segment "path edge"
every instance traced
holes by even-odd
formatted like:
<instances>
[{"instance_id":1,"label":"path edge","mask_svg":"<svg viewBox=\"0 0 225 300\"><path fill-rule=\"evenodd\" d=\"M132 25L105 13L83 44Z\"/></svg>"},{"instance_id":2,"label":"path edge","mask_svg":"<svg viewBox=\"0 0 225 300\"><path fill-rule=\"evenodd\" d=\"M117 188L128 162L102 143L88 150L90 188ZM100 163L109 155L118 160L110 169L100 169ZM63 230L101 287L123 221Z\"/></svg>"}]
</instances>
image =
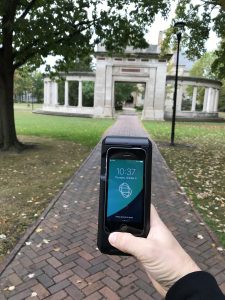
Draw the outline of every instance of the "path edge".
<instances>
[{"instance_id":1,"label":"path edge","mask_svg":"<svg viewBox=\"0 0 225 300\"><path fill-rule=\"evenodd\" d=\"M102 141L102 137L101 136L100 140L92 150L72 176L68 179L62 188L50 202L36 221L30 225L23 235L19 240L9 255L6 256L3 261L0 265L0 277L6 269L10 264L19 252L26 242L34 232L36 229L40 224L47 216L50 211L55 205L60 198L60 197L71 183L73 180L77 175L85 164L86 164L101 142ZM106 133L108 130L107 128Z\"/></svg>"}]
</instances>

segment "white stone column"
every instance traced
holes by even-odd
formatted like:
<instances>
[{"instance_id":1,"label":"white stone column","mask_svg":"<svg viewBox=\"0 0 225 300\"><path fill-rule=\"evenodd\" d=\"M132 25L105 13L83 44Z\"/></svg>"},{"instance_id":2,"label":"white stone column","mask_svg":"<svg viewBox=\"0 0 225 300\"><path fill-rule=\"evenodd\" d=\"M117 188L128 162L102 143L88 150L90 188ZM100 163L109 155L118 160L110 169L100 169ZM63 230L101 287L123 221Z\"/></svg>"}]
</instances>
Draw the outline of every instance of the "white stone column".
<instances>
[{"instance_id":1,"label":"white stone column","mask_svg":"<svg viewBox=\"0 0 225 300\"><path fill-rule=\"evenodd\" d=\"M105 99L104 112L104 116L107 117L112 117L113 115L114 109L114 105L112 102L112 93L113 87L112 89L113 84L112 77L112 65L108 64L106 67L106 71L105 92Z\"/></svg>"},{"instance_id":2,"label":"white stone column","mask_svg":"<svg viewBox=\"0 0 225 300\"><path fill-rule=\"evenodd\" d=\"M52 81L52 104L57 105L58 105L58 84L55 80L53 83Z\"/></svg>"},{"instance_id":3,"label":"white stone column","mask_svg":"<svg viewBox=\"0 0 225 300\"><path fill-rule=\"evenodd\" d=\"M49 81L45 79L44 82L44 103L45 105L49 105Z\"/></svg>"},{"instance_id":4,"label":"white stone column","mask_svg":"<svg viewBox=\"0 0 225 300\"><path fill-rule=\"evenodd\" d=\"M204 99L203 106L203 110L201 111L206 112L207 105L208 99L209 88L207 88L205 87Z\"/></svg>"},{"instance_id":5,"label":"white stone column","mask_svg":"<svg viewBox=\"0 0 225 300\"><path fill-rule=\"evenodd\" d=\"M164 62L157 61L155 67L156 65L155 82L154 97L153 101L154 119L157 120L164 120L165 99L166 85L166 80L167 64ZM151 90L150 93L152 92Z\"/></svg>"},{"instance_id":6,"label":"white stone column","mask_svg":"<svg viewBox=\"0 0 225 300\"><path fill-rule=\"evenodd\" d=\"M181 112L182 108L182 104L183 92L183 85L181 84L178 85L177 94L177 103L176 107L177 105L176 110L177 112Z\"/></svg>"},{"instance_id":7,"label":"white stone column","mask_svg":"<svg viewBox=\"0 0 225 300\"><path fill-rule=\"evenodd\" d=\"M213 112L218 112L218 107L219 95L219 91L217 88L215 91L215 96L214 105Z\"/></svg>"},{"instance_id":8,"label":"white stone column","mask_svg":"<svg viewBox=\"0 0 225 300\"><path fill-rule=\"evenodd\" d=\"M145 97L143 110L142 113L142 119L145 120L153 120L155 119L154 108L155 93L156 79L156 75L157 69L153 67L149 69L149 79L146 83Z\"/></svg>"},{"instance_id":9,"label":"white stone column","mask_svg":"<svg viewBox=\"0 0 225 300\"><path fill-rule=\"evenodd\" d=\"M79 88L78 103L78 107L80 107L81 109L82 105L82 82L80 79L79 84Z\"/></svg>"},{"instance_id":10,"label":"white stone column","mask_svg":"<svg viewBox=\"0 0 225 300\"><path fill-rule=\"evenodd\" d=\"M210 110L212 99L212 89L211 86L208 90L208 95L207 99L206 112L209 112Z\"/></svg>"},{"instance_id":11,"label":"white stone column","mask_svg":"<svg viewBox=\"0 0 225 300\"><path fill-rule=\"evenodd\" d=\"M196 106L197 92L197 86L194 86L192 100L192 106L191 111L194 112L196 111Z\"/></svg>"},{"instance_id":12,"label":"white stone column","mask_svg":"<svg viewBox=\"0 0 225 300\"><path fill-rule=\"evenodd\" d=\"M64 103L64 106L69 106L69 83L66 79L65 84L65 94L64 101L65 99Z\"/></svg>"},{"instance_id":13,"label":"white stone column","mask_svg":"<svg viewBox=\"0 0 225 300\"><path fill-rule=\"evenodd\" d=\"M209 112L214 112L215 98L216 93L216 89L214 88L212 88L211 99L211 104L209 108Z\"/></svg>"}]
</instances>

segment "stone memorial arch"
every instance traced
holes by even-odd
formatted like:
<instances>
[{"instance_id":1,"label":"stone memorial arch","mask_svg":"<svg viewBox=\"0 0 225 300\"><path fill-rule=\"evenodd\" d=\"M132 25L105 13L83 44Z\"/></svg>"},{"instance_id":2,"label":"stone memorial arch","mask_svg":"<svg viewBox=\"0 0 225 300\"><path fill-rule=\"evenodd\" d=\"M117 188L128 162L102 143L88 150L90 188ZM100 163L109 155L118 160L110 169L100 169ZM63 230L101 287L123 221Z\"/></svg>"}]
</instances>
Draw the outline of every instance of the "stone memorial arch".
<instances>
[{"instance_id":1,"label":"stone memorial arch","mask_svg":"<svg viewBox=\"0 0 225 300\"><path fill-rule=\"evenodd\" d=\"M160 55L160 47L157 45L151 45L146 49L135 49L128 47L123 54L110 56L107 52L104 47L99 47L95 53L96 63L96 72L73 72L63 75L65 80L64 97L63 105L59 100L59 87L57 81L49 78L45 78L44 83L44 104L42 110L43 113L64 114L95 117L113 117L115 114L115 86L117 82L141 83L145 85L145 90L142 115L142 119L147 120L163 120L171 117L172 111L172 91L168 92L168 85L174 84L174 76L167 76L167 64L173 54ZM198 78L193 78L186 76L179 76L177 110L178 116L189 118L198 117L213 118L218 117L218 100L221 83L216 81ZM85 106L82 99L82 86L85 81L94 81L93 106L89 107ZM185 84L193 86L192 104L189 112L182 111L182 97ZM197 92L200 87L205 87L204 105L201 112L196 111ZM75 81L78 83L77 98L77 105L71 104L69 97L70 93L70 84Z\"/></svg>"}]
</instances>

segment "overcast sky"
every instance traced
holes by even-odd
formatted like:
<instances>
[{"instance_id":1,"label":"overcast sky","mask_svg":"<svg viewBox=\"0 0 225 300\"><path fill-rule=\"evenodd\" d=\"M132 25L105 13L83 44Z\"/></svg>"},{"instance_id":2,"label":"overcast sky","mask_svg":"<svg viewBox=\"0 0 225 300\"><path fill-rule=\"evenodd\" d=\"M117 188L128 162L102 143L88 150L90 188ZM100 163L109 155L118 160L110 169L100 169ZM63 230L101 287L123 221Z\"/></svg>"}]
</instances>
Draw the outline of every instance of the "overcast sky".
<instances>
[{"instance_id":1,"label":"overcast sky","mask_svg":"<svg viewBox=\"0 0 225 300\"><path fill-rule=\"evenodd\" d=\"M172 2L171 10L169 15L167 19L165 20L160 16L162 15L157 15L154 22L149 29L149 33L146 36L146 40L147 40L149 44L158 44L158 40L159 32L162 31L166 30L170 25L175 13L176 2ZM219 41L215 33L211 32L208 40L206 43L206 47L208 51L212 51L216 49ZM49 56L47 59L47 64L49 64L52 66L54 65L56 58L54 57ZM40 70L44 72L45 67L41 65Z\"/></svg>"}]
</instances>

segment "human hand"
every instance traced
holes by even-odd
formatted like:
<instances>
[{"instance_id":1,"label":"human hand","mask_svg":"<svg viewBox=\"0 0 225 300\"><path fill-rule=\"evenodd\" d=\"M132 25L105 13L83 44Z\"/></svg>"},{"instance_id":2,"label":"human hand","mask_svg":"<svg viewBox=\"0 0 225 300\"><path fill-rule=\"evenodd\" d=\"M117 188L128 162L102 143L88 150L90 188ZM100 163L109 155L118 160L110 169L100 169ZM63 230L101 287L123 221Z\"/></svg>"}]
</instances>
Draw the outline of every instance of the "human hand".
<instances>
[{"instance_id":1,"label":"human hand","mask_svg":"<svg viewBox=\"0 0 225 300\"><path fill-rule=\"evenodd\" d=\"M164 297L171 286L182 277L192 272L199 271L201 270L192 259L184 250L160 218L154 206L151 204L151 224L150 231L147 238L136 237L129 233L114 232L110 234L109 241L111 245L126 253L128 253L136 257L144 267L152 283L158 292Z\"/></svg>"}]
</instances>

